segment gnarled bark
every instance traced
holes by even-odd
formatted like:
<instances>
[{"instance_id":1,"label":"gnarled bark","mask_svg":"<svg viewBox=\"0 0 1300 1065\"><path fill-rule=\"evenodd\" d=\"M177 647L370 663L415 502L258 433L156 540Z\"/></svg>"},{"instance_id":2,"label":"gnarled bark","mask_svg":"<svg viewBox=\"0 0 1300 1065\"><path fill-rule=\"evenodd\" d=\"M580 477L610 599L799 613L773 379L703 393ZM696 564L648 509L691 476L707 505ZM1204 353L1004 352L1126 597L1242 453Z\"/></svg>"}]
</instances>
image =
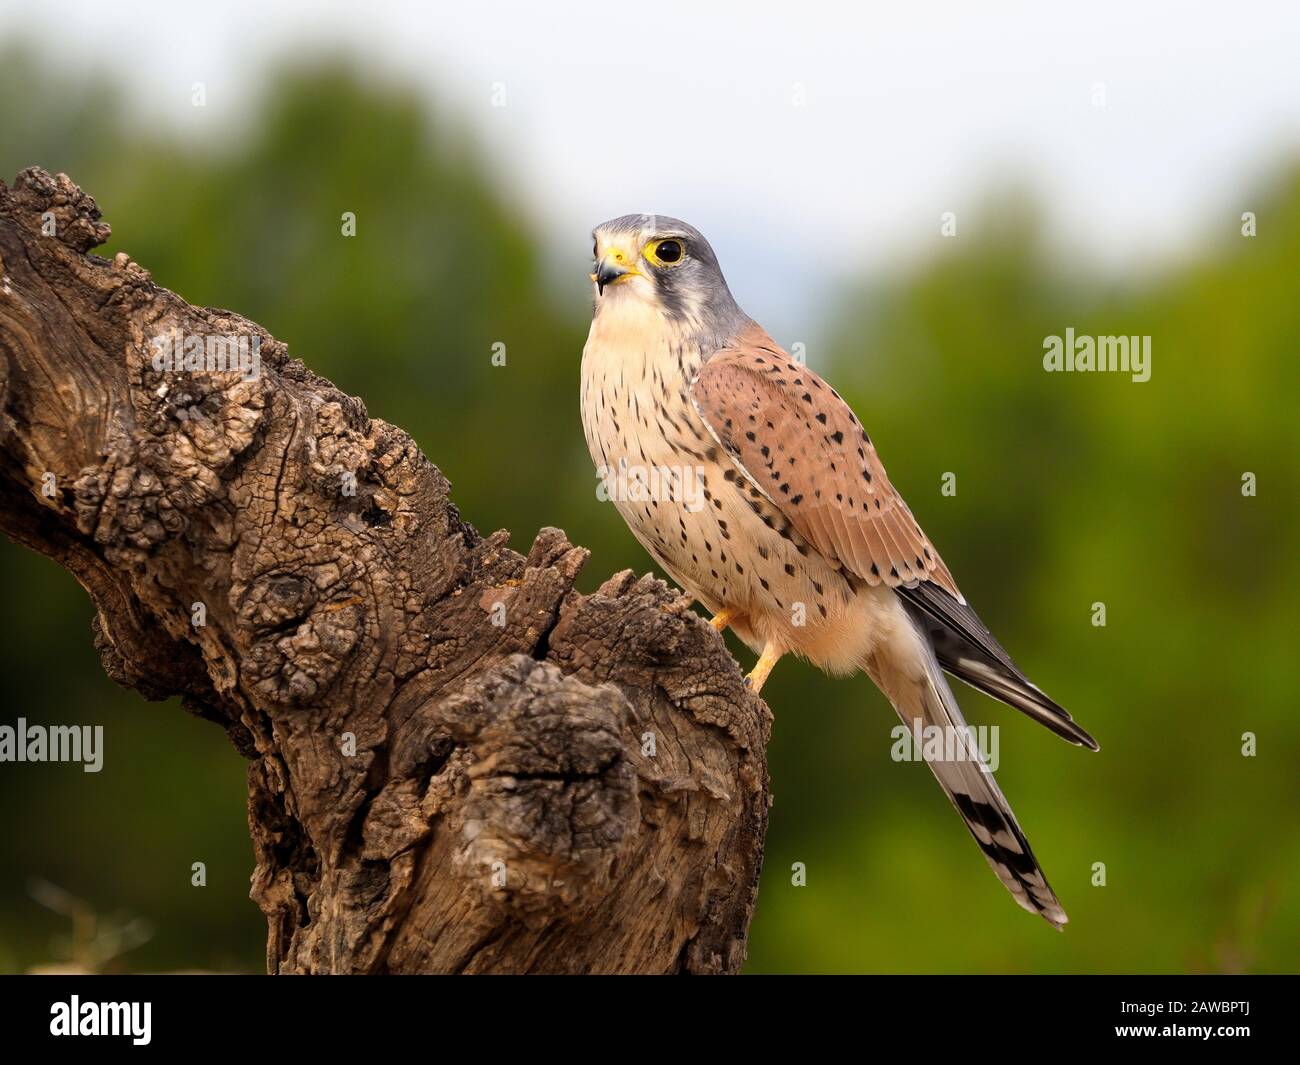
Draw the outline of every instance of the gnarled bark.
<instances>
[{"instance_id":1,"label":"gnarled bark","mask_svg":"<svg viewBox=\"0 0 1300 1065\"><path fill-rule=\"evenodd\" d=\"M189 306L122 253L111 262L88 253L109 235L93 200L64 176L29 168L0 193L0 525L12 538L56 560L76 576L95 603L94 637L108 676L154 700L178 694L186 708L222 726L248 759L249 821L256 859L252 895L268 919L269 972L736 972L744 957L769 803L764 751L771 722L765 705L749 693L720 639L662 582L621 572L589 596L572 587L588 554L554 528L540 531L526 558L509 549L504 531L482 538L455 510L444 478L408 437L287 355L286 347L234 312ZM240 336L260 343L260 373L159 367L155 337Z\"/></svg>"}]
</instances>

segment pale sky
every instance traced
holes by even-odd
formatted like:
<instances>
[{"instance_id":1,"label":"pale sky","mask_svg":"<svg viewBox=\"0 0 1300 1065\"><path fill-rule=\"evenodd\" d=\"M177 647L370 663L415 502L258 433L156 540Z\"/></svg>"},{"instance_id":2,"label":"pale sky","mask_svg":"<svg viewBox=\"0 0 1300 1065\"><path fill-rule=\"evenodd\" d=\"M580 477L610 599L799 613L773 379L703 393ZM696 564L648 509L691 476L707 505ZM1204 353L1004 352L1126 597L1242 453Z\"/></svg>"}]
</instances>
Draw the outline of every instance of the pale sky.
<instances>
[{"instance_id":1,"label":"pale sky","mask_svg":"<svg viewBox=\"0 0 1300 1065\"><path fill-rule=\"evenodd\" d=\"M788 339L832 279L857 268L882 272L938 246L941 213L956 211L959 235L978 226L983 193L1010 180L1039 192L1061 247L1083 263L1132 275L1170 258L1219 229L1236 232L1236 220L1280 163L1300 155L1300 5L1292 3L986 3L648 2L427 3L247 0L194 4L61 0L56 33L35 6L0 0L0 35L27 37L65 68L110 67L126 80L144 115L201 135L241 119L265 72L286 58L322 49L355 54L378 76L414 82L478 135L553 247L581 270L592 225L625 212L643 211L682 216L710 236L742 306ZM206 83L208 107L191 107L190 85Z\"/></svg>"}]
</instances>

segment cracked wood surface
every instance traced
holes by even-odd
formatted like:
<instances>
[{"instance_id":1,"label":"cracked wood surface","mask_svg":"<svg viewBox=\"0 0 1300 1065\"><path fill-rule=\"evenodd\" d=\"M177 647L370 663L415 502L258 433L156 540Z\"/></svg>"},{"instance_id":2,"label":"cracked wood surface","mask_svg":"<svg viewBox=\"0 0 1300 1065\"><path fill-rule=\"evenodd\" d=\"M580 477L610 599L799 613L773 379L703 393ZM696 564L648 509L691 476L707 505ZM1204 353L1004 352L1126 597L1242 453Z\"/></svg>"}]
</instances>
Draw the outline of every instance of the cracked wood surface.
<instances>
[{"instance_id":1,"label":"cracked wood surface","mask_svg":"<svg viewBox=\"0 0 1300 1065\"><path fill-rule=\"evenodd\" d=\"M248 761L249 825L255 860L251 895L267 918L269 973L616 972L731 973L741 967L757 886L770 795L764 755L771 719L715 633L662 581L620 572L588 596L573 587L588 554L552 527L540 531L526 557L509 549L505 531L484 538L457 513L446 480L404 431L368 416L364 405L288 356L287 347L235 312L190 306L123 253L110 262L89 252L110 235L93 200L67 178L31 168L0 192L0 529L71 571L96 606L92 635L109 677L153 700L178 695L185 708L221 726ZM169 333L258 337L261 373L155 369L153 338Z\"/></svg>"}]
</instances>

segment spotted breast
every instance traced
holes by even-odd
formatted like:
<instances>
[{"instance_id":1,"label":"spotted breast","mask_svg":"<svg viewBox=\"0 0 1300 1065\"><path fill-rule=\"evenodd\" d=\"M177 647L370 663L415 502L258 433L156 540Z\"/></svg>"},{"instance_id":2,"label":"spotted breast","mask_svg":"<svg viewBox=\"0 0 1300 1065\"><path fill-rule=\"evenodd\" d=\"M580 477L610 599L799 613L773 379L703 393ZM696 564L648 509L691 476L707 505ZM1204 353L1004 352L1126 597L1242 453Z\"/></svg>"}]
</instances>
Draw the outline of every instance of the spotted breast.
<instances>
[{"instance_id":1,"label":"spotted breast","mask_svg":"<svg viewBox=\"0 0 1300 1065\"><path fill-rule=\"evenodd\" d=\"M752 322L720 347L704 346L663 316L645 313L639 304L628 301L595 318L582 360L581 409L588 449L611 499L636 537L673 579L713 613L730 612L732 629L756 652L773 643L836 673L852 672L870 649L872 635L891 614L887 604L859 592L865 583L827 560L732 460L728 445L701 415L699 373L716 353L734 345L767 350L784 363L790 361L766 332Z\"/></svg>"}]
</instances>

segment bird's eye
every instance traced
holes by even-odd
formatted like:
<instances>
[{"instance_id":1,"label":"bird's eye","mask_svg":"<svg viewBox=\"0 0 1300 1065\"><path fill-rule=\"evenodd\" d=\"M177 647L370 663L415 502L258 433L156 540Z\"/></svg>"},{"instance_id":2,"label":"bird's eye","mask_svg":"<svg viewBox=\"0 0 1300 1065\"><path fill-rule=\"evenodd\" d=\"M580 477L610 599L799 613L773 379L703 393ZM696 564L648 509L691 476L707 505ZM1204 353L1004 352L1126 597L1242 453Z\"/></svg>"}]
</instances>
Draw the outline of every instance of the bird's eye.
<instances>
[{"instance_id":1,"label":"bird's eye","mask_svg":"<svg viewBox=\"0 0 1300 1065\"><path fill-rule=\"evenodd\" d=\"M685 252L684 245L680 240L673 238L652 241L647 245L644 253L646 258L653 264L657 266L668 266L676 264L683 259Z\"/></svg>"},{"instance_id":2,"label":"bird's eye","mask_svg":"<svg viewBox=\"0 0 1300 1065\"><path fill-rule=\"evenodd\" d=\"M593 260L598 259L598 241L593 241L593 249L592 256Z\"/></svg>"}]
</instances>

